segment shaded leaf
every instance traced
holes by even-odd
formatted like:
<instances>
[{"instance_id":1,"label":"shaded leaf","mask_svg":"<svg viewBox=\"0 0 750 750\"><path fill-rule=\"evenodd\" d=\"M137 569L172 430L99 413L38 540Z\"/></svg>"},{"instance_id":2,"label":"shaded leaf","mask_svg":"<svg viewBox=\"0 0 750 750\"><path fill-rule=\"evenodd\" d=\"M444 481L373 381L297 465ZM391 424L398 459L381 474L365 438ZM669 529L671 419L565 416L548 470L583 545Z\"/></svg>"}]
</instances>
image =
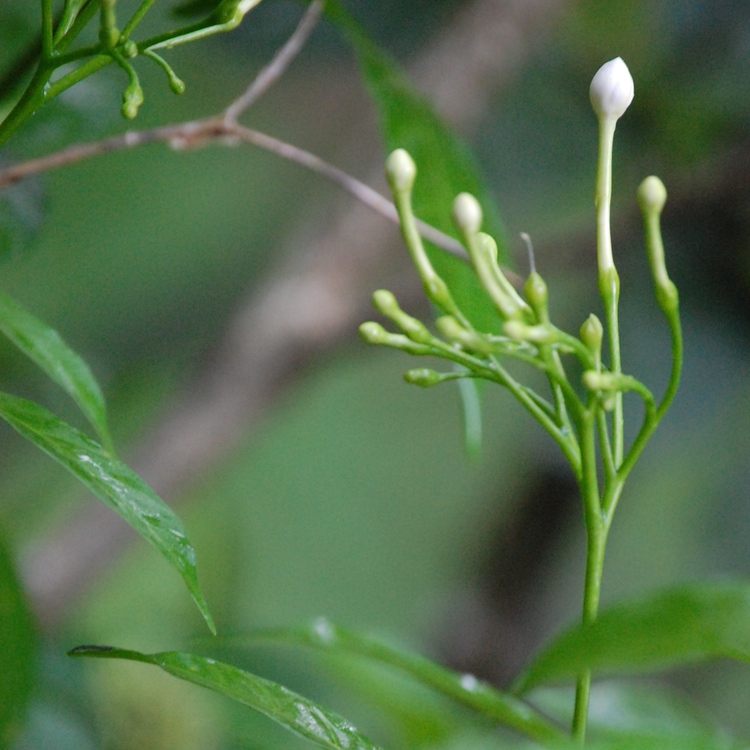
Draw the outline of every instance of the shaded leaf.
<instances>
[{"instance_id":1,"label":"shaded leaf","mask_svg":"<svg viewBox=\"0 0 750 750\"><path fill-rule=\"evenodd\" d=\"M0 541L0 747L7 747L22 724L26 705L29 699L33 683L34 671L35 638L33 620L26 600L12 565L8 549Z\"/></svg>"},{"instance_id":2,"label":"shaded leaf","mask_svg":"<svg viewBox=\"0 0 750 750\"><path fill-rule=\"evenodd\" d=\"M44 372L70 395L96 430L107 449L111 451L111 440L107 423L105 402L101 391L87 364L67 346L57 332L32 315L7 295L0 293L0 330L17 347L34 361Z\"/></svg>"},{"instance_id":3,"label":"shaded leaf","mask_svg":"<svg viewBox=\"0 0 750 750\"><path fill-rule=\"evenodd\" d=\"M72 656L85 656L123 659L143 662L157 666L174 676L209 689L233 699L260 712L290 730L323 747L335 750L376 750L377 746L354 728L348 721L298 694L278 684L222 662L213 659L180 652L169 652L146 654L130 650L93 646L81 646L68 653Z\"/></svg>"},{"instance_id":4,"label":"shaded leaf","mask_svg":"<svg viewBox=\"0 0 750 750\"><path fill-rule=\"evenodd\" d=\"M179 519L142 479L123 463L113 457L97 443L37 404L0 391L0 416L21 434L56 460L77 477L87 488L125 519L129 525L156 548L180 574L210 629L216 632L209 610L198 585L195 552Z\"/></svg>"},{"instance_id":5,"label":"shaded leaf","mask_svg":"<svg viewBox=\"0 0 750 750\"><path fill-rule=\"evenodd\" d=\"M402 671L420 683L429 687L524 735L543 742L554 741L565 742L564 734L528 705L511 695L500 691L468 674L458 674L419 655L397 649L378 640L360 635L335 625L324 618L319 618L306 628L257 631L245 636L238 636L236 641L246 644L269 642L310 647L339 654L351 654L367 658Z\"/></svg>"},{"instance_id":6,"label":"shaded leaf","mask_svg":"<svg viewBox=\"0 0 750 750\"><path fill-rule=\"evenodd\" d=\"M743 583L724 583L690 587L668 591L641 602L624 604L603 612L593 624L574 628L555 639L517 680L516 688L520 693L545 682L573 679L580 671L589 669L598 674L643 673L707 659L724 657L750 662L750 585Z\"/></svg>"},{"instance_id":7,"label":"shaded leaf","mask_svg":"<svg viewBox=\"0 0 750 750\"><path fill-rule=\"evenodd\" d=\"M452 202L458 194L465 191L472 193L479 199L485 214L484 229L496 238L500 263L508 264L510 258L506 236L493 201L480 175L480 171L469 148L439 117L432 106L412 85L397 63L372 40L352 16L335 0L330 0L326 5L326 14L345 34L355 51L362 74L378 107L386 148L389 153L396 148L405 148L415 160L419 171L414 190L414 211L417 216L448 234L458 238L451 219ZM437 248L429 248L431 260L439 274L444 278L462 309L477 326L485 330L499 330L499 318L468 264Z\"/></svg>"}]
</instances>

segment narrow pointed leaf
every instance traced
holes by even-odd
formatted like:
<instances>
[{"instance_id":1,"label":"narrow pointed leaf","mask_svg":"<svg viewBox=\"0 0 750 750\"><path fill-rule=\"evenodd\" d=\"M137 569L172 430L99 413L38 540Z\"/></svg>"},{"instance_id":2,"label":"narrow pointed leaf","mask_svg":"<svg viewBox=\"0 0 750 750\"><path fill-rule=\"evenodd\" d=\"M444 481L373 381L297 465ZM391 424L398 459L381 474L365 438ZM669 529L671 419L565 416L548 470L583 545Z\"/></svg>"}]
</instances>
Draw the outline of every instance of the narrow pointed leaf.
<instances>
[{"instance_id":1,"label":"narrow pointed leaf","mask_svg":"<svg viewBox=\"0 0 750 750\"><path fill-rule=\"evenodd\" d=\"M499 262L507 264L511 261L506 235L494 202L480 174L480 170L469 148L438 115L428 100L416 90L395 60L372 40L363 28L343 7L338 0L329 0L326 4L326 16L343 32L356 53L360 69L378 109L385 146L389 153L397 148L405 148L414 159L418 169L413 198L414 210L418 217L446 233L458 238L451 219L452 203L458 194L465 191L477 196L484 210L484 230L495 237L498 244ZM492 330L498 326L498 316L468 264L436 248L430 248L429 253L436 270L445 280L463 311L482 329Z\"/></svg>"},{"instance_id":2,"label":"narrow pointed leaf","mask_svg":"<svg viewBox=\"0 0 750 750\"><path fill-rule=\"evenodd\" d=\"M104 445L111 450L111 441L107 423L105 401L98 384L88 366L63 340L57 332L31 314L7 295L0 293L0 331L19 349L36 363L45 373L71 396L99 435Z\"/></svg>"},{"instance_id":3,"label":"narrow pointed leaf","mask_svg":"<svg viewBox=\"0 0 750 750\"><path fill-rule=\"evenodd\" d=\"M8 747L21 727L26 706L30 697L33 684L35 647L34 627L31 614L11 561L10 555L4 544L0 541L0 747Z\"/></svg>"},{"instance_id":4,"label":"narrow pointed leaf","mask_svg":"<svg viewBox=\"0 0 750 750\"><path fill-rule=\"evenodd\" d=\"M0 416L21 434L56 460L77 477L90 491L124 518L130 526L155 547L181 575L210 629L215 632L213 621L198 585L195 552L178 517L172 511L137 474L95 442L39 405L0 391Z\"/></svg>"},{"instance_id":5,"label":"narrow pointed leaf","mask_svg":"<svg viewBox=\"0 0 750 750\"><path fill-rule=\"evenodd\" d=\"M324 618L319 618L305 628L260 631L237 637L237 643L254 644L266 642L310 647L338 654L361 656L379 663L393 667L405 673L418 682L445 695L526 736L542 742L564 742L566 738L561 731L527 704L519 700L514 696L500 691L470 675L456 673L419 655L397 649L378 640L360 635L335 625Z\"/></svg>"},{"instance_id":6,"label":"narrow pointed leaf","mask_svg":"<svg viewBox=\"0 0 750 750\"><path fill-rule=\"evenodd\" d=\"M265 715L288 729L322 747L334 750L377 750L377 746L358 731L346 720L298 694L278 684L222 662L191 654L176 652L148 654L127 650L92 646L82 646L68 653L73 656L89 656L103 658L117 658L145 662L159 667L173 676L204 687L233 699Z\"/></svg>"},{"instance_id":7,"label":"narrow pointed leaf","mask_svg":"<svg viewBox=\"0 0 750 750\"><path fill-rule=\"evenodd\" d=\"M721 583L671 590L640 602L624 604L603 612L593 624L574 628L561 635L537 657L516 683L517 691L523 692L541 683L574 679L579 672L590 669L596 674L644 673L714 658L731 658L750 663L750 585L743 583Z\"/></svg>"}]
</instances>

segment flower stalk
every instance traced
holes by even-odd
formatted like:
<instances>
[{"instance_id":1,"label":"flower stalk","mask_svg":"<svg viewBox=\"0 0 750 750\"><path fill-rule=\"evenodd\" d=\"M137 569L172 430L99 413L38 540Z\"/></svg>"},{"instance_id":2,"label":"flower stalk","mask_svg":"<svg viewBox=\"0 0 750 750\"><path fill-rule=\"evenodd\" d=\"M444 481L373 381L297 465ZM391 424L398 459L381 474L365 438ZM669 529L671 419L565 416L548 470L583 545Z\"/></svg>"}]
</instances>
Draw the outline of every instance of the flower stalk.
<instances>
[{"instance_id":1,"label":"flower stalk","mask_svg":"<svg viewBox=\"0 0 750 750\"><path fill-rule=\"evenodd\" d=\"M436 320L437 333L401 310L390 292L377 291L373 300L379 311L402 331L389 334L379 323L364 323L360 330L364 340L414 354L434 356L460 366L445 374L426 368L410 370L404 379L423 388L462 378L481 378L504 386L556 441L570 464L581 491L587 540L587 559L583 594L582 621L591 624L598 616L606 544L615 511L629 474L675 396L682 368L682 343L677 290L667 274L659 221L667 193L658 178L647 177L637 194L643 215L647 250L657 301L668 321L672 335L673 367L666 393L659 405L645 384L622 370L618 313L620 286L613 255L610 226L613 142L616 124L633 99L633 80L620 57L602 66L590 84L590 100L599 121L598 159L595 192L598 287L604 306L604 326L596 315L589 315L576 336L564 332L551 321L547 284L534 267L520 294L509 282L499 265L495 240L481 232L482 210L476 198L463 192L454 200L453 218L481 286L502 320L499 331L477 331L452 298L450 284L436 274L421 243L411 208L411 193L417 174L416 165L402 148L389 156L386 168L406 243L428 296L444 314ZM591 673L585 670L577 678L571 734L578 744L585 744L591 686ZM644 401L644 416L640 431L627 452L624 442L623 392L634 391ZM549 383L549 394L540 394L510 375L503 363L510 358L543 372ZM573 356L583 377L575 387L568 378L564 361ZM609 346L608 362L603 361L602 345L606 334Z\"/></svg>"}]
</instances>

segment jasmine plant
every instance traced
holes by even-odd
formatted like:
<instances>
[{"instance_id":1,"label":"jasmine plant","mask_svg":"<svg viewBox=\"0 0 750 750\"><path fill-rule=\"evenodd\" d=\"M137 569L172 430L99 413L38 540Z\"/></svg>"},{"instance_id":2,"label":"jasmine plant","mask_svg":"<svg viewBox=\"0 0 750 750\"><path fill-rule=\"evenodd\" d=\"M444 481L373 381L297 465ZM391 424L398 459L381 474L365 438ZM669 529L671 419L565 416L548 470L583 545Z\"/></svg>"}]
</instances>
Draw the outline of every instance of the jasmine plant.
<instances>
[{"instance_id":1,"label":"jasmine plant","mask_svg":"<svg viewBox=\"0 0 750 750\"><path fill-rule=\"evenodd\" d=\"M381 289L372 296L375 307L401 330L401 334L388 332L376 321L361 325L360 334L367 343L392 347L413 355L438 357L459 366L446 373L424 368L407 371L406 382L425 387L460 378L478 378L505 387L551 436L563 452L578 483L582 497L587 543L582 622L589 625L597 619L607 538L626 481L645 446L671 404L678 386L682 364L682 344L678 293L666 270L659 219L666 200L666 189L657 176L646 177L637 193L644 220L646 243L656 298L670 328L672 345L672 371L666 392L658 402L650 389L637 378L622 371L618 314L620 283L613 256L610 225L613 142L616 124L633 100L634 82L624 61L618 57L602 66L591 81L590 100L599 122L599 144L595 195L597 238L598 285L605 312L605 324L593 313L583 322L577 336L559 329L549 317L547 283L534 269L518 292L498 264L497 245L491 236L482 232L482 210L477 199L465 192L455 197L452 217L480 283L503 322L499 331L478 330L456 303L449 288L434 269L417 229L410 201L418 170L406 150L398 149L387 158L386 171L400 219L403 238L421 279L428 298L442 315L436 321L437 334L403 311L392 293ZM581 743L585 741L591 680L590 669L578 674L572 726L573 737ZM625 450L623 392L634 391L642 400L646 411L636 440ZM549 394L541 394L512 376L505 363L514 359L543 372L549 383ZM565 364L572 357L584 371L579 384L570 379ZM608 357L602 355L606 333Z\"/></svg>"}]
</instances>

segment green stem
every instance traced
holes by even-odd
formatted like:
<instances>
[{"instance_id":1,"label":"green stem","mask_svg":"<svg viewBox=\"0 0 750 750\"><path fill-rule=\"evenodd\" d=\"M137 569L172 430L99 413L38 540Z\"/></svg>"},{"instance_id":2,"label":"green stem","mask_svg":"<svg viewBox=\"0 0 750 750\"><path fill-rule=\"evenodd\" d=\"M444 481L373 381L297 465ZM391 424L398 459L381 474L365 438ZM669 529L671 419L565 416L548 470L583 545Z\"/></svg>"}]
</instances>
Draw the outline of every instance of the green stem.
<instances>
[{"instance_id":1,"label":"green stem","mask_svg":"<svg viewBox=\"0 0 750 750\"><path fill-rule=\"evenodd\" d=\"M22 123L41 107L45 101L45 90L53 71L53 67L41 61L24 93L8 115L0 124L0 146L4 145L15 131L20 127Z\"/></svg>"},{"instance_id":2,"label":"green stem","mask_svg":"<svg viewBox=\"0 0 750 750\"><path fill-rule=\"evenodd\" d=\"M52 0L42 0L41 4L42 16L42 58L46 63L51 59L53 52L53 27L54 21L53 17Z\"/></svg>"},{"instance_id":3,"label":"green stem","mask_svg":"<svg viewBox=\"0 0 750 750\"><path fill-rule=\"evenodd\" d=\"M124 40L128 39L132 33L145 16L156 1L157 0L143 0L143 1L123 29L121 33L121 38Z\"/></svg>"},{"instance_id":4,"label":"green stem","mask_svg":"<svg viewBox=\"0 0 750 750\"><path fill-rule=\"evenodd\" d=\"M581 448L582 476L580 483L587 535L587 556L583 603L582 621L589 624L596 619L598 612L607 529L603 521L597 474L595 421L595 413L600 408L593 397L589 401L589 406L579 424ZM591 672L587 670L578 675L572 727L572 733L575 740L582 745L585 743L591 682Z\"/></svg>"},{"instance_id":5,"label":"green stem","mask_svg":"<svg viewBox=\"0 0 750 750\"><path fill-rule=\"evenodd\" d=\"M618 310L620 283L613 259L610 222L612 186L612 160L614 135L617 119L601 115L599 119L599 141L595 195L597 234L597 253L599 273L599 291L604 303L610 350L610 371L615 374L621 374L621 365ZM617 468L622 461L624 446L624 424L622 400L622 393L616 393L614 399L615 403L612 418L612 440L614 461Z\"/></svg>"},{"instance_id":6,"label":"green stem","mask_svg":"<svg viewBox=\"0 0 750 750\"><path fill-rule=\"evenodd\" d=\"M55 51L62 54L80 34L96 14L100 6L100 0L90 0L77 14L70 28L62 38L57 42Z\"/></svg>"}]
</instances>

